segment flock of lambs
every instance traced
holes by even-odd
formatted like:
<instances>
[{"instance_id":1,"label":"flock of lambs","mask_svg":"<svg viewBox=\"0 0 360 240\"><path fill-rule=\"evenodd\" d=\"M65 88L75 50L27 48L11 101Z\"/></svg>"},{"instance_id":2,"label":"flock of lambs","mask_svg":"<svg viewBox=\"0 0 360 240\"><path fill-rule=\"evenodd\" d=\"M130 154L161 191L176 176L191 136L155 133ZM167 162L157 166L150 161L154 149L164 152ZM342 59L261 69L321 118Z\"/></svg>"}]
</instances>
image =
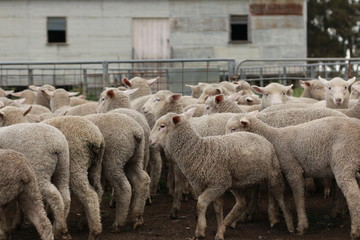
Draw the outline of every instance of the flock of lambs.
<instances>
[{"instance_id":1,"label":"flock of lambs","mask_svg":"<svg viewBox=\"0 0 360 240\"><path fill-rule=\"evenodd\" d=\"M260 186L268 186L268 216L271 227L280 222L279 213L280 208L289 233L304 234L308 226L305 204L305 189L309 190L314 184L313 178L323 179L325 197L335 190L330 187L332 179L336 180L338 191L336 205L333 209L334 216L348 206L351 222L351 238L360 238L360 190L358 185L360 164L360 99L360 84L353 78L347 80L337 77L329 81L322 78L299 82L304 89L301 97L292 97L292 85L288 86L273 82L264 87L250 86L247 81L223 82L216 84L200 83L196 85L186 85L192 89L192 96L184 96L164 89L152 94L151 87L159 78L147 79L136 77L132 79L123 78L124 87L106 88L101 94L97 103L74 96L78 94L48 85L39 87L30 85L28 90L17 92L0 90L0 108L0 240L10 239L11 231L22 224L24 213L35 226L42 240L59 239L64 240L71 239L67 226L67 217L70 211L71 195L78 199L84 210L89 231L88 240L99 239L102 231L100 207L105 189L112 189L112 204L117 205L112 231L117 232L130 221L134 228L143 224L143 216L146 202L151 202L158 189L163 164L167 164L168 168L166 183L173 200L170 216L175 219L180 210L183 193L192 193L197 200L197 222L194 239L205 237L207 207L213 202L218 226L215 239L224 239L226 228L252 219L256 212ZM286 182L290 186L295 204L297 221L294 227L292 215L284 196ZM228 214L223 218L223 194L230 190L237 202ZM48 217L49 211L53 217L51 222ZM10 94L18 99L10 99Z\"/></svg>"}]
</instances>

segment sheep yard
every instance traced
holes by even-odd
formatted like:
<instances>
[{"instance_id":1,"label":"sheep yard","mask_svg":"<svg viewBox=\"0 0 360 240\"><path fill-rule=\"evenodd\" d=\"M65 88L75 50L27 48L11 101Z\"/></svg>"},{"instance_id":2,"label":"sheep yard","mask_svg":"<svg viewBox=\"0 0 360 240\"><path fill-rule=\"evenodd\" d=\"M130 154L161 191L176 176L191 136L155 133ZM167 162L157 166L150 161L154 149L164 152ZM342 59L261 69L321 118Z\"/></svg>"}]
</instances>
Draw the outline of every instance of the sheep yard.
<instances>
[{"instance_id":1,"label":"sheep yard","mask_svg":"<svg viewBox=\"0 0 360 240\"><path fill-rule=\"evenodd\" d=\"M247 240L320 240L339 240L350 239L350 220L348 215L331 219L329 216L332 205L332 199L324 199L322 193L317 193L313 196L306 198L306 208L309 219L309 228L306 234L302 236L290 234L286 231L286 227L283 220L275 228L270 228L267 218L267 202L265 192L260 199L259 211L254 220L249 223L239 224L236 229L228 228L224 239L231 240L236 240L240 239ZM144 225L135 230L129 225L122 228L118 234L111 233L110 228L114 218L115 209L108 207L108 200L105 199L102 203L102 212L103 232L100 236L100 240L184 240L191 239L194 235L196 223L196 201L192 199L183 203L178 219L172 219L169 217L172 201L172 197L167 194L163 193L155 196L152 205L145 206L144 219ZM69 231L73 240L80 240L87 239L89 230L85 229L80 231L77 227L78 220L80 219L80 211L74 211L72 206L68 219ZM24 228L15 232L12 239L15 240L30 240L39 239L38 235L32 224L27 224ZM216 231L216 220L214 211L212 206L210 206L207 213L208 225L206 232L206 239L214 239ZM224 204L224 216L234 204L234 199L231 194L226 193ZM288 193L287 197L288 203L292 203L292 198ZM292 208L293 217L295 220L295 211L293 203Z\"/></svg>"}]
</instances>

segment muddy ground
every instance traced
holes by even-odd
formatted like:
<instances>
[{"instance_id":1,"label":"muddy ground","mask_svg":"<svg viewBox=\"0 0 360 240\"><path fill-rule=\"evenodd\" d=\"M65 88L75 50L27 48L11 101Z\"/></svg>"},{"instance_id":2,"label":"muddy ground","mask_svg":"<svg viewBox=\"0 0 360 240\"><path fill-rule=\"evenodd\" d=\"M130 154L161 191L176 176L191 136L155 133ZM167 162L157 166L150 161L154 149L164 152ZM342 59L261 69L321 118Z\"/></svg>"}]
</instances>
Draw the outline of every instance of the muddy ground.
<instances>
[{"instance_id":1,"label":"muddy ground","mask_svg":"<svg viewBox=\"0 0 360 240\"><path fill-rule=\"evenodd\" d=\"M306 240L341 240L350 239L350 221L348 216L331 219L329 215L332 204L332 199L324 199L322 194L318 193L316 195L307 198L306 205L310 228L304 236L290 234L286 231L286 227L283 221L278 225L271 229L267 217L267 201L265 197L261 197L259 212L253 221L245 224L241 224L235 229L228 229L225 236L226 240ZM108 207L108 201L104 200L102 205L103 231L100 240L185 240L193 237L196 223L196 201L192 199L183 203L181 211L178 219L170 219L169 214L172 201L172 197L164 193L156 195L152 205L145 206L144 225L138 229L134 230L129 226L124 227L120 233L114 235L109 229L114 219L114 209ZM77 229L76 224L80 217L80 213L73 209L68 219L70 234L74 240L86 240L88 233L85 229L81 231ZM24 228L15 232L12 237L12 240L34 240L39 238L34 228L31 224L27 224ZM216 231L216 221L214 211L212 206L210 206L207 214L208 226L206 232L206 239L214 239ZM226 194L224 206L224 214L226 214L234 204L234 199L230 194ZM288 195L287 202L291 204L293 215L295 220L295 213L292 200Z\"/></svg>"}]
</instances>

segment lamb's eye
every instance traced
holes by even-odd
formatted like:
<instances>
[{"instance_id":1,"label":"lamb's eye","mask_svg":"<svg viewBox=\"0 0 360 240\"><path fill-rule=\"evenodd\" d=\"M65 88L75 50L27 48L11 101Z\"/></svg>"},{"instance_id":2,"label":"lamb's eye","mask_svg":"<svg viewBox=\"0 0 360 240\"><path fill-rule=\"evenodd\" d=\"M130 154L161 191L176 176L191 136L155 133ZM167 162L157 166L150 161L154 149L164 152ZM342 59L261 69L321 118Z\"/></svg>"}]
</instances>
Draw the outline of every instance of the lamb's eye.
<instances>
[{"instance_id":1,"label":"lamb's eye","mask_svg":"<svg viewBox=\"0 0 360 240\"><path fill-rule=\"evenodd\" d=\"M331 90L331 87L327 88L330 90Z\"/></svg>"},{"instance_id":2,"label":"lamb's eye","mask_svg":"<svg viewBox=\"0 0 360 240\"><path fill-rule=\"evenodd\" d=\"M347 88L347 86L345 86L345 91Z\"/></svg>"},{"instance_id":3,"label":"lamb's eye","mask_svg":"<svg viewBox=\"0 0 360 240\"><path fill-rule=\"evenodd\" d=\"M154 99L154 102L161 101L159 100L161 99L158 98Z\"/></svg>"},{"instance_id":4,"label":"lamb's eye","mask_svg":"<svg viewBox=\"0 0 360 240\"><path fill-rule=\"evenodd\" d=\"M231 131L232 133L236 131L236 128L232 128Z\"/></svg>"},{"instance_id":5,"label":"lamb's eye","mask_svg":"<svg viewBox=\"0 0 360 240\"><path fill-rule=\"evenodd\" d=\"M166 125L165 124L161 124L160 127L161 128L165 128Z\"/></svg>"},{"instance_id":6,"label":"lamb's eye","mask_svg":"<svg viewBox=\"0 0 360 240\"><path fill-rule=\"evenodd\" d=\"M268 97L269 95L269 93L265 93L265 96Z\"/></svg>"}]
</instances>

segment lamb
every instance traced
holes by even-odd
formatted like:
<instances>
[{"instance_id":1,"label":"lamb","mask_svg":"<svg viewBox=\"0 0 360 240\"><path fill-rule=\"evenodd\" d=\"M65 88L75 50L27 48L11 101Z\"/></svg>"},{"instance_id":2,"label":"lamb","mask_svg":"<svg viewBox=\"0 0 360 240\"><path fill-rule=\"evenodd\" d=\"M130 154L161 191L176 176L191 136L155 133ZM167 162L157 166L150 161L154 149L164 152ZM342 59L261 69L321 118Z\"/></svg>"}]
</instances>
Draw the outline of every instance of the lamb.
<instances>
[{"instance_id":1,"label":"lamb","mask_svg":"<svg viewBox=\"0 0 360 240\"><path fill-rule=\"evenodd\" d=\"M224 87L218 84L210 84L204 88L202 92L202 93L199 98L198 103L205 103L205 100L210 96L218 95L219 94L229 95L232 93L229 91Z\"/></svg>"},{"instance_id":2,"label":"lamb","mask_svg":"<svg viewBox=\"0 0 360 240\"><path fill-rule=\"evenodd\" d=\"M208 85L208 83L205 83L199 82L197 85L185 84L185 86L191 88L192 91L191 96L194 98L199 98L202 92L204 87Z\"/></svg>"},{"instance_id":3,"label":"lamb","mask_svg":"<svg viewBox=\"0 0 360 240\"><path fill-rule=\"evenodd\" d=\"M132 79L123 78L122 81L125 85L131 89L137 89L139 90L135 92L130 95L130 97L132 108L142 113L142 108L145 102L151 97L152 94L151 87L149 87L157 81L160 78L158 77L148 80L142 78L136 77ZM151 128L154 124L154 120L151 115L145 114L144 114Z\"/></svg>"},{"instance_id":4,"label":"lamb","mask_svg":"<svg viewBox=\"0 0 360 240\"><path fill-rule=\"evenodd\" d=\"M35 226L42 240L53 240L54 238L52 231L51 221L47 218L42 201L37 179L33 169L30 165L28 159L21 153L8 149L0 149L0 174L1 178L0 195L0 218L3 216L2 212L6 212L6 208L9 203L13 201L17 201L19 205ZM0 226L0 233L2 231L5 236L0 236L1 239L7 239L6 235L8 235L9 231L8 227L10 218L6 217L6 219L0 219L0 221L6 226Z\"/></svg>"},{"instance_id":5,"label":"lamb","mask_svg":"<svg viewBox=\"0 0 360 240\"><path fill-rule=\"evenodd\" d=\"M357 81L353 83L351 87L350 99L359 99L360 97L360 92L357 87L356 89L355 86L358 86L356 87L360 86L360 81Z\"/></svg>"},{"instance_id":6,"label":"lamb","mask_svg":"<svg viewBox=\"0 0 360 240\"><path fill-rule=\"evenodd\" d=\"M0 89L0 97L6 97L14 92L13 91L13 90L8 91L1 88Z\"/></svg>"},{"instance_id":7,"label":"lamb","mask_svg":"<svg viewBox=\"0 0 360 240\"><path fill-rule=\"evenodd\" d=\"M104 113L108 112L117 113L122 113L127 115L137 121L144 130L145 146L144 169L147 169L149 160L150 158L150 163L149 170L151 182L150 191L151 196L156 195L157 189L161 174L162 162L160 154L158 150L150 147L148 142L150 133L150 128L146 119L144 115L133 109L132 109L129 98L129 95L133 93L139 89L132 89L121 91L115 88L108 88L101 93L99 101L96 110L97 113Z\"/></svg>"},{"instance_id":8,"label":"lamb","mask_svg":"<svg viewBox=\"0 0 360 240\"><path fill-rule=\"evenodd\" d=\"M271 194L278 202L284 214L285 220L289 231L293 232L292 218L283 198L284 184L279 165L274 149L271 143L261 136L253 134L246 134L236 133L222 136L206 137L202 137L193 129L188 120L191 116L193 109L180 115L175 113L169 113L158 119L151 133L150 138L151 144L159 144L168 151L175 160L198 196L197 206L198 214L197 224L195 234L195 238L205 237L206 219L206 211L209 204L213 201L217 217L218 227L215 239L224 239L224 234L227 226L232 223L237 212L241 210L242 206L235 205L229 214L223 220L222 205L222 196L226 190L241 191L243 187L259 183L264 180L268 182L269 190ZM272 225L277 221L269 207L270 220Z\"/></svg>"},{"instance_id":9,"label":"lamb","mask_svg":"<svg viewBox=\"0 0 360 240\"><path fill-rule=\"evenodd\" d=\"M102 198L103 192L101 184L101 173L102 159L105 147L104 139L98 127L90 121L80 116L61 116L43 121L42 123L50 125L55 127L63 133L67 140L69 145L70 163L70 189L80 202L84 209L90 231L88 240L94 240L98 238L102 231L100 211L100 203Z\"/></svg>"},{"instance_id":10,"label":"lamb","mask_svg":"<svg viewBox=\"0 0 360 240\"><path fill-rule=\"evenodd\" d=\"M116 219L112 226L113 232L118 232L125 222L130 208L131 210L130 216L135 228L143 224L143 214L146 199L149 197L149 189L150 179L147 173L143 170L144 152L144 132L141 126L135 120L124 114L112 113L100 113L98 114L91 114L83 117L97 125L103 135L105 142L105 150L102 164L104 176L110 184L114 190L116 201Z\"/></svg>"},{"instance_id":11,"label":"lamb","mask_svg":"<svg viewBox=\"0 0 360 240\"><path fill-rule=\"evenodd\" d=\"M27 116L29 112L30 112L32 107L30 106L27 110L23 110L19 108L8 106L3 108L0 111L0 126L7 126L19 123L26 123L31 122L31 118L30 120Z\"/></svg>"},{"instance_id":12,"label":"lamb","mask_svg":"<svg viewBox=\"0 0 360 240\"><path fill-rule=\"evenodd\" d=\"M225 96L221 94L209 97L208 98L205 103L206 107L205 109L206 113L206 114L215 113L229 112L236 113L242 113L243 109L237 104L236 99L241 95L237 94L234 94L229 96Z\"/></svg>"},{"instance_id":13,"label":"lamb","mask_svg":"<svg viewBox=\"0 0 360 240\"><path fill-rule=\"evenodd\" d=\"M335 177L337 183L346 198L349 208L351 220L351 238L358 238L360 235L360 213L358 209L360 202L360 190L356 179L356 175L360 167L360 150L356 145L360 140L360 123L357 119L340 117L328 117L308 122L294 126L290 126L282 128L275 128L268 125L252 115L257 113L253 113L246 116L240 120L241 126L241 130L259 134L267 138L274 146L279 159L282 170L288 181L292 189L298 214L298 218L302 219L298 224L297 230L301 233L308 227L308 223L305 211L304 190L304 179L303 174L307 177Z\"/></svg>"},{"instance_id":14,"label":"lamb","mask_svg":"<svg viewBox=\"0 0 360 240\"><path fill-rule=\"evenodd\" d=\"M56 89L52 85L46 84L40 87L33 85L28 86L29 88L30 89L36 91L35 105L36 104L38 104L47 107L49 110L50 108L50 97L44 92L42 90L54 91Z\"/></svg>"},{"instance_id":15,"label":"lamb","mask_svg":"<svg viewBox=\"0 0 360 240\"><path fill-rule=\"evenodd\" d=\"M290 92L293 85L285 86L281 84L273 82L269 84L265 87L259 87L255 85L251 86L252 90L261 95L262 95L260 108L257 110L262 110L270 106L271 105L283 104L287 102L289 92Z\"/></svg>"},{"instance_id":16,"label":"lamb","mask_svg":"<svg viewBox=\"0 0 360 240\"><path fill-rule=\"evenodd\" d=\"M351 85L356 80L356 76L346 81L340 77L336 77L328 81L326 79L322 78L319 75L319 79L323 85L327 88L326 94L325 95L326 107L339 109L342 108L348 108L349 101L350 97L350 94L349 89Z\"/></svg>"},{"instance_id":17,"label":"lamb","mask_svg":"<svg viewBox=\"0 0 360 240\"><path fill-rule=\"evenodd\" d=\"M186 111L192 108L195 108L196 109L194 115L193 113L193 117L200 117L204 115L206 109L206 105L204 104L200 104L199 103L195 104L189 105L183 108L185 112Z\"/></svg>"},{"instance_id":18,"label":"lamb","mask_svg":"<svg viewBox=\"0 0 360 240\"><path fill-rule=\"evenodd\" d=\"M66 219L69 212L70 206L69 177L69 148L67 140L60 130L48 125L39 123L20 123L0 128L0 148L5 149L11 149L19 152L26 156L36 175L43 200L50 206L54 217L53 227L53 231L55 238L64 239L71 239L67 229Z\"/></svg>"},{"instance_id":19,"label":"lamb","mask_svg":"<svg viewBox=\"0 0 360 240\"><path fill-rule=\"evenodd\" d=\"M305 98L312 98L321 101L321 100L325 100L325 95L326 89L321 81L317 79L311 79L313 80L305 81L300 80L300 84L303 89L304 87L304 89L300 97Z\"/></svg>"},{"instance_id":20,"label":"lamb","mask_svg":"<svg viewBox=\"0 0 360 240\"><path fill-rule=\"evenodd\" d=\"M28 89L25 89L25 90L17 92L16 92L11 93L11 95L19 98L23 98L26 100L22 103L25 104L34 104L35 102L36 96L36 92Z\"/></svg>"}]
</instances>

